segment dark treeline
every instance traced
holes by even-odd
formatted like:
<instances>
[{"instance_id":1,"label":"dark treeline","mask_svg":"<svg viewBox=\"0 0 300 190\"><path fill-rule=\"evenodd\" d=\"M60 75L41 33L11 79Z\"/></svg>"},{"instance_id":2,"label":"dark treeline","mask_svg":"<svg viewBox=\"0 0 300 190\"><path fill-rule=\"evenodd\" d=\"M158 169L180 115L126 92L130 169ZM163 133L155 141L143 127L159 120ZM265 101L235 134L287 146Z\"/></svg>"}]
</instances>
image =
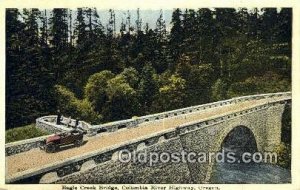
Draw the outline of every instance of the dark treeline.
<instances>
[{"instance_id":1,"label":"dark treeline","mask_svg":"<svg viewBox=\"0 0 300 190\"><path fill-rule=\"evenodd\" d=\"M55 114L58 108L64 114L94 123L111 121L220 100L232 97L251 94L284 91L291 90L291 25L292 9L284 8L279 11L273 8L247 10L246 8L236 9L227 8L188 10L174 9L172 17L170 32L168 31L162 14L157 18L156 27L152 29L137 16L137 20L132 20L129 13L120 25L120 31L116 31L115 15L113 10L109 10L110 17L107 23L101 23L96 8L78 8L75 15L68 9L54 9L50 12L45 10L31 9L7 9L6 14L6 128L11 128L34 122L37 117L50 114Z\"/></svg>"}]
</instances>

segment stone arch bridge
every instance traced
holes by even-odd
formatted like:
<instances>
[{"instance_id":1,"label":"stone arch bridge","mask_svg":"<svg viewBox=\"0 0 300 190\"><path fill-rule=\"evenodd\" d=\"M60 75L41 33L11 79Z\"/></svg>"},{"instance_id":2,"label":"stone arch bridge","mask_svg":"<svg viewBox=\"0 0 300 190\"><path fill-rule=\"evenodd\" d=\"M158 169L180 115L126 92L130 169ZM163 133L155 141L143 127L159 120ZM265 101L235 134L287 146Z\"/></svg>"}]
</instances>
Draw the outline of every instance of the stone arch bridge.
<instances>
[{"instance_id":1,"label":"stone arch bridge","mask_svg":"<svg viewBox=\"0 0 300 190\"><path fill-rule=\"evenodd\" d=\"M135 153L144 151L175 152L215 152L219 151L226 138L233 130L240 126L248 129L254 137L257 150L261 152L272 151L281 141L282 116L286 106L291 104L291 92L252 95L196 106L125 120L99 125L92 125L80 120L81 126L87 131L86 144L78 148L71 148L51 154L47 154L37 148L42 140L47 136L6 144L6 183L209 183L214 163L158 163L151 166L147 163L137 163L132 161L125 163L120 162L117 158L118 153L125 149ZM37 119L37 126L52 132L70 130L66 127L55 125L56 116L46 116Z\"/></svg>"}]
</instances>

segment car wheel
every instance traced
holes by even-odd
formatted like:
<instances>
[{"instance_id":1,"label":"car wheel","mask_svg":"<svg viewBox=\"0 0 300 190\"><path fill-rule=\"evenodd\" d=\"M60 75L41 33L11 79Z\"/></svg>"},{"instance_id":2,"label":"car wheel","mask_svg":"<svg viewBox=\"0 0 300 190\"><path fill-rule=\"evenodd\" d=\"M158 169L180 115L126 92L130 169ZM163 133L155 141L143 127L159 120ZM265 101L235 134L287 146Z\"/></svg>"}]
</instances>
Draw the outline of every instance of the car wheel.
<instances>
[{"instance_id":1,"label":"car wheel","mask_svg":"<svg viewBox=\"0 0 300 190\"><path fill-rule=\"evenodd\" d=\"M55 144L51 143L51 144L46 145L46 152L49 153L54 153L55 152L57 148Z\"/></svg>"},{"instance_id":2,"label":"car wheel","mask_svg":"<svg viewBox=\"0 0 300 190\"><path fill-rule=\"evenodd\" d=\"M77 140L73 143L76 144L74 145L78 147L82 145L83 141L81 140Z\"/></svg>"}]
</instances>

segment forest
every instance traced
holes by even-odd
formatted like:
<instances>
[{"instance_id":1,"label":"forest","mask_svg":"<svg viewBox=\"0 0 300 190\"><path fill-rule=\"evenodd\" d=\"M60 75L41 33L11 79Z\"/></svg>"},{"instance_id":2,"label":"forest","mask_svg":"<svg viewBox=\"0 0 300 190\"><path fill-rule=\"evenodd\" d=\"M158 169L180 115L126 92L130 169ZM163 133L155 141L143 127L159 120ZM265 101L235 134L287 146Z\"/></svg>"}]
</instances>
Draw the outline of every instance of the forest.
<instances>
[{"instance_id":1,"label":"forest","mask_svg":"<svg viewBox=\"0 0 300 190\"><path fill-rule=\"evenodd\" d=\"M63 115L97 124L139 116L246 95L287 91L291 90L292 20L292 8L265 8L261 9L229 8L173 9L171 22L166 24L162 10L156 21L156 26L151 28L139 18L140 10L136 9L137 19L133 20L128 14L117 31L114 9L108 10L110 17L105 24L101 22L96 8L83 7L76 10L66 9L41 10L37 9L6 9L6 130L33 123L36 118L46 115L56 114L58 109ZM170 24L170 28L165 26Z\"/></svg>"}]
</instances>

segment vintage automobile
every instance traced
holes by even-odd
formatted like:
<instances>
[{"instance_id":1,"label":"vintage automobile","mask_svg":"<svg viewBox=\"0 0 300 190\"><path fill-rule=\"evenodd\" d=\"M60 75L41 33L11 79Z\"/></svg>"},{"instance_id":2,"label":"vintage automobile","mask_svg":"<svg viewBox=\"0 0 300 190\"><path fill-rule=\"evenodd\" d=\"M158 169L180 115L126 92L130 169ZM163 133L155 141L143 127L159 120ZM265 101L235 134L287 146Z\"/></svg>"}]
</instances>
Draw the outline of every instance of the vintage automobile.
<instances>
[{"instance_id":1,"label":"vintage automobile","mask_svg":"<svg viewBox=\"0 0 300 190\"><path fill-rule=\"evenodd\" d=\"M59 133L49 137L42 142L40 146L40 149L44 150L49 153L53 153L57 151L60 147L69 145L73 145L72 144L78 147L82 145L83 141L83 135L84 135L83 131L74 129L68 132Z\"/></svg>"}]
</instances>

